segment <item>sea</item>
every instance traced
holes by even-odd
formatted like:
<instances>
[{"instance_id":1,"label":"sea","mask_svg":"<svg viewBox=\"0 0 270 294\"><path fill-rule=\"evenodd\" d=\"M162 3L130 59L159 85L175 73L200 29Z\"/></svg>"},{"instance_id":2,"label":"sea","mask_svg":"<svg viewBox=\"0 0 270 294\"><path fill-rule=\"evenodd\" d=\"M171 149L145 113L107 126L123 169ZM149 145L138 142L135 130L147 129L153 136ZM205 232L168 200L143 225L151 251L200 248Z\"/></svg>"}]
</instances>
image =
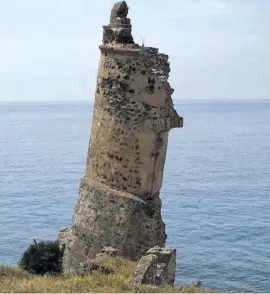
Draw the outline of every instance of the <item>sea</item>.
<instances>
[{"instance_id":1,"label":"sea","mask_svg":"<svg viewBox=\"0 0 270 294\"><path fill-rule=\"evenodd\" d=\"M201 280L203 287L228 292L270 292L270 100L184 100L175 102L175 107L180 115L184 117L184 128L170 130L168 148L161 193L162 203L162 214L168 237L166 246L177 248L177 261L176 284L194 284ZM55 240L60 228L70 226L77 197L80 180L84 174L92 115L92 102L50 102L0 103L0 264L16 265L23 252L33 240Z\"/></svg>"}]
</instances>

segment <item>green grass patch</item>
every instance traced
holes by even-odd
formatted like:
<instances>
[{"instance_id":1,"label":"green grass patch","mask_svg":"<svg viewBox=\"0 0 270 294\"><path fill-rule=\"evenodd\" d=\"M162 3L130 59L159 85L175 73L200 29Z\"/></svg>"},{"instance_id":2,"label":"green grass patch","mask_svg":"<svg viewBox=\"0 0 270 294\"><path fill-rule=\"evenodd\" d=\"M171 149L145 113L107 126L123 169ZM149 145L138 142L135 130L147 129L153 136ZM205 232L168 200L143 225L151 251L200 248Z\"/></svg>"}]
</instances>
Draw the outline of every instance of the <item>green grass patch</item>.
<instances>
[{"instance_id":1,"label":"green grass patch","mask_svg":"<svg viewBox=\"0 0 270 294\"><path fill-rule=\"evenodd\" d=\"M113 274L104 274L94 270L90 275L78 276L67 276L63 275L53 276L48 275L44 276L36 275L31 274L15 267L4 266L0 266L0 293L22 292L27 293L33 292L40 293L46 292L49 293L80 293L93 292L114 293L118 292L151 293L215 293L213 291L193 286L171 287L134 286L132 282L132 275L137 263L124 259L120 258L104 257L95 258L95 264L108 268L112 269Z\"/></svg>"}]
</instances>

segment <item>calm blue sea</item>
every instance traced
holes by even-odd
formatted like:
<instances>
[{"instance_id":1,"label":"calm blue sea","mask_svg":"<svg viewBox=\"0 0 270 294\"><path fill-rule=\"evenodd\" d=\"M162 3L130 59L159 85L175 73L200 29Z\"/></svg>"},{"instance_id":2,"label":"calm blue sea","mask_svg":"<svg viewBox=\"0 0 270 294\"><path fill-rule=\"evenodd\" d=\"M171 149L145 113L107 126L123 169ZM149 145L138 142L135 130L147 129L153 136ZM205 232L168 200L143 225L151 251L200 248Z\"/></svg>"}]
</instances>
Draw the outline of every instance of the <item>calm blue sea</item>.
<instances>
[{"instance_id":1,"label":"calm blue sea","mask_svg":"<svg viewBox=\"0 0 270 294\"><path fill-rule=\"evenodd\" d=\"M185 119L184 129L173 129L170 133L162 192L163 214L168 236L167 246L177 247L177 283L192 283L201 280L204 286L225 291L270 291L270 101L184 101L177 104L176 108ZM60 228L70 225L80 180L84 173L92 113L92 103L80 102L60 103L0 103L0 264L15 265L24 250L34 238L41 239L54 240Z\"/></svg>"}]
</instances>

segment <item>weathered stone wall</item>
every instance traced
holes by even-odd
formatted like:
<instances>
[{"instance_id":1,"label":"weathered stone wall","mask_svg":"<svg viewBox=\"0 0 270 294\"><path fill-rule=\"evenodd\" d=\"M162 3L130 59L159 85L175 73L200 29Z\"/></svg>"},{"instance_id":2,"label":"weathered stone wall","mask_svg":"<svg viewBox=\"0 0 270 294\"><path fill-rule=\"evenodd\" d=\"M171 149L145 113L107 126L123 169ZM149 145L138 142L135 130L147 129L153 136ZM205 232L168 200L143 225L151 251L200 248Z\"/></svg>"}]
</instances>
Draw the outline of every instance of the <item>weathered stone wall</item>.
<instances>
[{"instance_id":1,"label":"weathered stone wall","mask_svg":"<svg viewBox=\"0 0 270 294\"><path fill-rule=\"evenodd\" d=\"M80 263L92 258L96 256L101 250L103 246L111 246L118 249L122 256L137 260L150 248L156 245L163 246L166 238L165 228L160 215L161 203L160 199L158 195L147 201L142 201L141 198L129 193L117 191L106 186L91 182L87 178L83 178L80 186L79 197L76 207L71 230L60 232L59 237L61 243L65 248L63 267L66 272L76 271Z\"/></svg>"},{"instance_id":2,"label":"weathered stone wall","mask_svg":"<svg viewBox=\"0 0 270 294\"><path fill-rule=\"evenodd\" d=\"M181 121L172 106L171 94L172 90L167 81L169 69L168 57L146 48L133 49L125 48L129 55L125 55L123 50L111 52L103 45L99 70L94 111L94 116L87 162L86 177L104 184L116 189L134 193L144 198L152 195L160 190L162 182L162 177L167 145L168 132L171 128L180 126ZM135 56L130 56L131 52Z\"/></svg>"},{"instance_id":3,"label":"weathered stone wall","mask_svg":"<svg viewBox=\"0 0 270 294\"><path fill-rule=\"evenodd\" d=\"M123 1L114 6L111 16L111 22L108 26L104 26L103 45L100 46L101 54L95 98L93 119L85 175L81 183L78 200L73 218L71 230L60 233L59 238L61 244L65 246L64 261L64 271L72 271L78 263L94 257L99 252L103 246L111 246L119 249L122 255L134 259L138 259L150 248L157 245L164 246L166 238L165 229L161 216L161 204L159 193L162 182L169 130L176 127L181 127L183 122L174 109L171 97L173 90L168 83L168 79L170 70L167 55L158 53L158 49L138 46L133 41L130 21L127 17L127 4Z\"/></svg>"}]
</instances>

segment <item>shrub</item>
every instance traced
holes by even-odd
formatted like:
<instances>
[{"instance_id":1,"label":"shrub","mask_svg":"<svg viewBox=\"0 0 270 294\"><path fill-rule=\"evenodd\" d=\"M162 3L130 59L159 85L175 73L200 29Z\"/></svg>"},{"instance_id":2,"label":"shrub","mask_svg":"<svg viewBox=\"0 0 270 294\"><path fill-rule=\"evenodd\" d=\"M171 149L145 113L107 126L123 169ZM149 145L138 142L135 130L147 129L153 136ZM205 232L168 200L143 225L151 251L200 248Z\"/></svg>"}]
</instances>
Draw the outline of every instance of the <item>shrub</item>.
<instances>
[{"instance_id":1,"label":"shrub","mask_svg":"<svg viewBox=\"0 0 270 294\"><path fill-rule=\"evenodd\" d=\"M19 262L19 267L22 269L27 271L32 274L42 275L49 274L56 274L61 272L62 254L61 250L60 250L58 241L52 242L54 241L41 241L37 243L34 239L34 242L31 244L29 246L23 254L22 258Z\"/></svg>"}]
</instances>

